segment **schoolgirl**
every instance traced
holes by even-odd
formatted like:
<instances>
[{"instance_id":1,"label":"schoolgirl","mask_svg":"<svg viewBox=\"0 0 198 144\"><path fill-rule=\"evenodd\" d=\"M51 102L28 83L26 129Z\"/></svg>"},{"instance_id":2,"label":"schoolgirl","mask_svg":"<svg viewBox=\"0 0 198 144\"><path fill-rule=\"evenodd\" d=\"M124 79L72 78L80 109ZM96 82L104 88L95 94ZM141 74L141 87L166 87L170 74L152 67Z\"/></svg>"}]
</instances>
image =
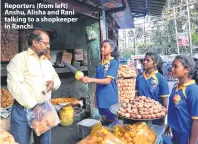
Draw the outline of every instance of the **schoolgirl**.
<instances>
[{"instance_id":1,"label":"schoolgirl","mask_svg":"<svg viewBox=\"0 0 198 144\"><path fill-rule=\"evenodd\" d=\"M98 65L96 69L96 78L84 77L83 80L84 83L96 83L96 104L98 108L100 115L103 116L104 120L108 123L110 123L115 120L116 116L110 112L109 108L114 104L118 103L118 90L116 82L118 67L118 56L119 56L117 47L115 43L111 40L107 39L102 42L101 50L102 60Z\"/></svg>"},{"instance_id":2,"label":"schoolgirl","mask_svg":"<svg viewBox=\"0 0 198 144\"><path fill-rule=\"evenodd\" d=\"M178 78L179 82L175 85L169 98L168 117L168 124L172 131L173 137L173 143L178 144L197 144L198 140L198 87L195 81L197 79L196 75L197 71L196 65L193 59L193 58L186 56L180 55L175 58L175 59L172 64L172 69L173 77Z\"/></svg>"},{"instance_id":3,"label":"schoolgirl","mask_svg":"<svg viewBox=\"0 0 198 144\"><path fill-rule=\"evenodd\" d=\"M169 94L169 90L168 83L164 76L160 73L161 71L161 64L162 64L160 56L157 53L153 52L149 52L147 53L146 53L143 64L144 70L144 72L139 74L138 75L136 79L136 87L137 95L140 96L146 96L151 98L157 101L167 108L167 103Z\"/></svg>"}]
</instances>

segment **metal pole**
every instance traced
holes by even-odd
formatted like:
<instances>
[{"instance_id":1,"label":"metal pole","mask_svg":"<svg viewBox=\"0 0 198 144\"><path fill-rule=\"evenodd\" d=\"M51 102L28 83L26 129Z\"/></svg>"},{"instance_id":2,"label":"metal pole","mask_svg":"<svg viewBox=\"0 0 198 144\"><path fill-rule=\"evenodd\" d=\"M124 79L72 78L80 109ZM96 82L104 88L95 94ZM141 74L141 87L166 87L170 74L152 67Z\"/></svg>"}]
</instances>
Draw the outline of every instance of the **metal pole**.
<instances>
[{"instance_id":1,"label":"metal pole","mask_svg":"<svg viewBox=\"0 0 198 144\"><path fill-rule=\"evenodd\" d=\"M146 47L146 29L145 26L146 28L145 23L145 15L144 17L144 47Z\"/></svg>"},{"instance_id":2,"label":"metal pole","mask_svg":"<svg viewBox=\"0 0 198 144\"><path fill-rule=\"evenodd\" d=\"M126 47L127 43L127 39L126 28L125 31L125 38L124 36L125 40L125 51L127 47L127 45Z\"/></svg>"},{"instance_id":3,"label":"metal pole","mask_svg":"<svg viewBox=\"0 0 198 144\"><path fill-rule=\"evenodd\" d=\"M189 36L190 50L190 54L193 55L192 45L192 41L191 28L190 15L189 9L189 5L188 0L186 0L187 7L187 11L188 25L188 32Z\"/></svg>"},{"instance_id":4,"label":"metal pole","mask_svg":"<svg viewBox=\"0 0 198 144\"><path fill-rule=\"evenodd\" d=\"M135 52L135 56L137 53L136 40L136 32L134 28L134 42Z\"/></svg>"},{"instance_id":5,"label":"metal pole","mask_svg":"<svg viewBox=\"0 0 198 144\"><path fill-rule=\"evenodd\" d=\"M180 54L180 52L178 42L177 36L178 36L177 28L176 15L175 8L173 9L174 17L174 22L176 35L176 39L177 49L178 54Z\"/></svg>"}]
</instances>

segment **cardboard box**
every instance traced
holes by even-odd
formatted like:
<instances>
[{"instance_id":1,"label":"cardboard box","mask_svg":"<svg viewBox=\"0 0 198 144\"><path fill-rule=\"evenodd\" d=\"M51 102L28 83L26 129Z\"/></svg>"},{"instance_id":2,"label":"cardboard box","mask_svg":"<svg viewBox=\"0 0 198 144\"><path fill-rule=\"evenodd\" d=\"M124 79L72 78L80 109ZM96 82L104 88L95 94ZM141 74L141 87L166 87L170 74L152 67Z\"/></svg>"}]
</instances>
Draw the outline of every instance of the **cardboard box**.
<instances>
[{"instance_id":1,"label":"cardboard box","mask_svg":"<svg viewBox=\"0 0 198 144\"><path fill-rule=\"evenodd\" d=\"M75 49L74 53L75 55L75 60L83 60L83 49Z\"/></svg>"},{"instance_id":2,"label":"cardboard box","mask_svg":"<svg viewBox=\"0 0 198 144\"><path fill-rule=\"evenodd\" d=\"M62 60L66 60L70 65L72 61L72 54L65 51L64 51L62 56Z\"/></svg>"}]
</instances>

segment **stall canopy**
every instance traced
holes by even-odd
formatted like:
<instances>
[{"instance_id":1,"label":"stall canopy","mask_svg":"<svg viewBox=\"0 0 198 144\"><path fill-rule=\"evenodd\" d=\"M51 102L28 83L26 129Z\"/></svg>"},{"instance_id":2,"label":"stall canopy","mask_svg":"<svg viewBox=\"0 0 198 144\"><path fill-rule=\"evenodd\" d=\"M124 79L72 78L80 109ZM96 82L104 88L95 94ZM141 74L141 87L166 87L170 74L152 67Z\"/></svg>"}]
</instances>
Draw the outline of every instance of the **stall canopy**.
<instances>
[{"instance_id":1,"label":"stall canopy","mask_svg":"<svg viewBox=\"0 0 198 144\"><path fill-rule=\"evenodd\" d=\"M110 14L117 24L121 29L127 29L134 28L134 21L132 16L131 13L129 6L126 4L125 0L95 0L95 2L101 6L102 6L102 7L106 12Z\"/></svg>"},{"instance_id":2,"label":"stall canopy","mask_svg":"<svg viewBox=\"0 0 198 144\"><path fill-rule=\"evenodd\" d=\"M107 12L111 13L111 15L114 19L120 28L124 29L125 28L134 28L134 23L133 18L135 17L139 17L148 15L155 16L160 16L162 12L164 6L166 2L166 0L92 0L93 3L98 4L98 6L102 8Z\"/></svg>"},{"instance_id":3,"label":"stall canopy","mask_svg":"<svg viewBox=\"0 0 198 144\"><path fill-rule=\"evenodd\" d=\"M166 2L166 0L127 0L129 5L131 9L131 11L134 16L144 16L148 15L155 16L160 16L162 12L164 6Z\"/></svg>"}]
</instances>

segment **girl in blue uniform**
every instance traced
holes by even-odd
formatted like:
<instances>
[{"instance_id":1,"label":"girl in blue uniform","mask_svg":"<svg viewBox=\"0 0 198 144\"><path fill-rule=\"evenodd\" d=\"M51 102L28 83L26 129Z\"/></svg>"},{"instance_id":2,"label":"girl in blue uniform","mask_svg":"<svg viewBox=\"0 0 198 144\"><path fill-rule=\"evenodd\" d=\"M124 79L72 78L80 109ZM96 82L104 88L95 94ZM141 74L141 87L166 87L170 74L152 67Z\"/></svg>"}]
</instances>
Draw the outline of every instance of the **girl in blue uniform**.
<instances>
[{"instance_id":1,"label":"girl in blue uniform","mask_svg":"<svg viewBox=\"0 0 198 144\"><path fill-rule=\"evenodd\" d=\"M164 76L161 73L162 60L160 56L157 53L153 52L149 52L147 53L146 54L143 63L144 72L139 74L138 75L136 79L136 87L137 95L140 96L146 96L157 101L162 104L166 109L167 107L169 92L169 90L168 83ZM164 119L158 119L160 120L155 120L151 122L154 124L160 125L164 124Z\"/></svg>"},{"instance_id":2,"label":"girl in blue uniform","mask_svg":"<svg viewBox=\"0 0 198 144\"><path fill-rule=\"evenodd\" d=\"M176 144L197 144L198 140L198 87L194 79L198 79L197 78L193 76L197 75L197 69L195 63L191 57L185 56L181 56L181 55L176 57L172 64L172 69L173 77L177 78L179 79L179 83L175 85L169 98L168 117L168 124L172 131L173 137L173 142Z\"/></svg>"},{"instance_id":3,"label":"girl in blue uniform","mask_svg":"<svg viewBox=\"0 0 198 144\"><path fill-rule=\"evenodd\" d=\"M117 47L113 41L107 39L102 42L101 51L102 56L102 60L98 65L96 69L96 78L84 77L83 80L84 83L96 83L96 104L98 108L100 114L104 119L107 123L109 123L115 120L116 116L115 115L111 113L109 109L111 105L118 103L118 90L116 82L118 67L118 51Z\"/></svg>"},{"instance_id":4,"label":"girl in blue uniform","mask_svg":"<svg viewBox=\"0 0 198 144\"><path fill-rule=\"evenodd\" d=\"M145 56L143 64L144 70L144 72L139 74L138 75L136 79L136 85L137 95L140 96L146 96L151 98L157 101L167 108L167 102L169 94L169 90L168 83L164 76L160 73L161 71L161 58L157 53L153 52L148 52Z\"/></svg>"}]
</instances>

